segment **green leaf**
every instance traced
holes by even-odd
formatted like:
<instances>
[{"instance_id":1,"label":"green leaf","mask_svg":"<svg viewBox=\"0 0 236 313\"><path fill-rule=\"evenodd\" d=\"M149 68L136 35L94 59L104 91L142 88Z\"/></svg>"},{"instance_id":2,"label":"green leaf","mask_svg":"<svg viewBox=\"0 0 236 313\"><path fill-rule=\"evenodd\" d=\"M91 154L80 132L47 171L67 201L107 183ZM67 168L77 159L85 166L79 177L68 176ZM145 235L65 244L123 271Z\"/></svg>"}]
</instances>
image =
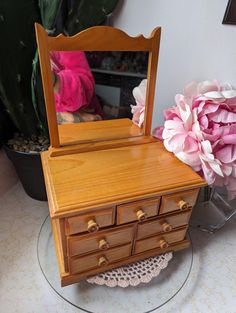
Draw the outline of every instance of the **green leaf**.
<instances>
[{"instance_id":1,"label":"green leaf","mask_svg":"<svg viewBox=\"0 0 236 313\"><path fill-rule=\"evenodd\" d=\"M65 25L65 33L69 35L73 35L89 27L93 26L100 25L105 22L108 15L112 13L116 6L118 2L118 0L78 0L74 2L74 6L70 8Z\"/></svg>"},{"instance_id":2,"label":"green leaf","mask_svg":"<svg viewBox=\"0 0 236 313\"><path fill-rule=\"evenodd\" d=\"M32 62L36 47L34 25L36 21L40 22L39 10L37 0L26 0L22 1L2 0L0 3L0 16L3 16L0 20L0 36L3 43L4 41L4 48L0 49L0 96L5 107L18 130L26 135L30 135L38 132L37 125L37 119L32 105L31 92L31 84Z\"/></svg>"},{"instance_id":3,"label":"green leaf","mask_svg":"<svg viewBox=\"0 0 236 313\"><path fill-rule=\"evenodd\" d=\"M49 34L54 33L54 29L56 22L57 15L58 15L62 4L62 0L39 0L39 4L42 21L42 23L45 29L49 30Z\"/></svg>"}]
</instances>

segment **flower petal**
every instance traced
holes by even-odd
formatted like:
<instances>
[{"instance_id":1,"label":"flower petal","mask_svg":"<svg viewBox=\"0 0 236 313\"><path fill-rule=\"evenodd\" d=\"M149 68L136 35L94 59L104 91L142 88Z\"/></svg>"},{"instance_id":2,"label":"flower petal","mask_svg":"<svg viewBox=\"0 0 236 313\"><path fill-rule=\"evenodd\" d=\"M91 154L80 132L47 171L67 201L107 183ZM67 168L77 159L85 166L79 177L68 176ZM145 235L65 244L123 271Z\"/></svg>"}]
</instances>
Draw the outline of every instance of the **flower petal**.
<instances>
[{"instance_id":1,"label":"flower petal","mask_svg":"<svg viewBox=\"0 0 236 313\"><path fill-rule=\"evenodd\" d=\"M209 118L214 122L219 123L235 123L236 121L236 113L230 112L226 110L222 109L218 109L215 113L209 114Z\"/></svg>"},{"instance_id":2,"label":"flower petal","mask_svg":"<svg viewBox=\"0 0 236 313\"><path fill-rule=\"evenodd\" d=\"M183 151L184 151L188 153L194 152L198 152L199 151L199 147L197 141L190 136L186 136L183 144Z\"/></svg>"},{"instance_id":3,"label":"flower petal","mask_svg":"<svg viewBox=\"0 0 236 313\"><path fill-rule=\"evenodd\" d=\"M144 106L145 106L146 96L147 80L148 79L145 79L141 81L140 85L134 88L133 91L133 95L135 99L137 104Z\"/></svg>"},{"instance_id":4,"label":"flower petal","mask_svg":"<svg viewBox=\"0 0 236 313\"><path fill-rule=\"evenodd\" d=\"M236 90L225 90L220 93L224 96L223 97L227 99L234 98L236 97Z\"/></svg>"},{"instance_id":5,"label":"flower petal","mask_svg":"<svg viewBox=\"0 0 236 313\"><path fill-rule=\"evenodd\" d=\"M224 147L216 152L216 158L223 163L230 163L236 161L236 146L234 145L228 145Z\"/></svg>"},{"instance_id":6,"label":"flower petal","mask_svg":"<svg viewBox=\"0 0 236 313\"><path fill-rule=\"evenodd\" d=\"M220 89L220 85L218 81L216 80L211 81L205 80L207 81L200 82L198 85L198 94L202 94L213 91L219 91Z\"/></svg>"},{"instance_id":7,"label":"flower petal","mask_svg":"<svg viewBox=\"0 0 236 313\"><path fill-rule=\"evenodd\" d=\"M162 126L158 126L160 127L157 127L153 130L152 135L157 138L161 140L163 140L162 134L163 134L164 127Z\"/></svg>"}]
</instances>

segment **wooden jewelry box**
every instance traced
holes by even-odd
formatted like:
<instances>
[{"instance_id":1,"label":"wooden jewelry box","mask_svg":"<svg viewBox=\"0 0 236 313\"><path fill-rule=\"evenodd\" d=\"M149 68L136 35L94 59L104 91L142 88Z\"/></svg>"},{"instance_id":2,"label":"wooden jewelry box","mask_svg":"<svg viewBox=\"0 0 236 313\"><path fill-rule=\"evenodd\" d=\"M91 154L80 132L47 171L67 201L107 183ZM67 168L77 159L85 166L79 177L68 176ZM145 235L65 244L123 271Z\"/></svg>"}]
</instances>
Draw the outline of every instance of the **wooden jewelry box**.
<instances>
[{"instance_id":1,"label":"wooden jewelry box","mask_svg":"<svg viewBox=\"0 0 236 313\"><path fill-rule=\"evenodd\" d=\"M92 27L72 37L49 37L41 26L36 23L36 31L50 135L51 145L48 151L41 153L53 232L62 287L69 285L89 276L169 251L175 251L189 247L189 242L186 238L188 223L200 187L206 185L205 181L189 167L181 162L172 154L166 151L162 143L151 136L151 126L160 36L160 28L156 28L148 39L142 36L130 37L122 31L107 26ZM148 80L146 99L145 121L142 130L128 118L73 124L57 125L49 53L54 50L61 51L77 50L86 51L145 51L149 53L147 80Z\"/></svg>"}]
</instances>

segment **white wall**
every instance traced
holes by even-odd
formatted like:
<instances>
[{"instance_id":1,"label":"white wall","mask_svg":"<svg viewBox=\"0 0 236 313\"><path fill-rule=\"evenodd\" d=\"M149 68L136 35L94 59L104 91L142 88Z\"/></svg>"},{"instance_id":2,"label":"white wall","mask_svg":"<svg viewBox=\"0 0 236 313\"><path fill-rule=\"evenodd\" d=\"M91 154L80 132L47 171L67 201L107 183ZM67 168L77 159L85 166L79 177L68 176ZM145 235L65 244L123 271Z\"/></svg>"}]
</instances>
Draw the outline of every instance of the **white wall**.
<instances>
[{"instance_id":1,"label":"white wall","mask_svg":"<svg viewBox=\"0 0 236 313\"><path fill-rule=\"evenodd\" d=\"M176 93L181 93L185 84L193 80L201 80L216 79L222 82L229 82L236 87L236 26L230 25L222 25L222 21L228 0L124 0L122 6L118 7L113 18L113 26L117 27L125 31L131 35L136 35L142 33L148 36L153 28L160 25L162 29L161 47L156 88L155 107L153 125L162 123L163 119L163 109L173 105L174 103L174 97Z\"/></svg>"}]
</instances>

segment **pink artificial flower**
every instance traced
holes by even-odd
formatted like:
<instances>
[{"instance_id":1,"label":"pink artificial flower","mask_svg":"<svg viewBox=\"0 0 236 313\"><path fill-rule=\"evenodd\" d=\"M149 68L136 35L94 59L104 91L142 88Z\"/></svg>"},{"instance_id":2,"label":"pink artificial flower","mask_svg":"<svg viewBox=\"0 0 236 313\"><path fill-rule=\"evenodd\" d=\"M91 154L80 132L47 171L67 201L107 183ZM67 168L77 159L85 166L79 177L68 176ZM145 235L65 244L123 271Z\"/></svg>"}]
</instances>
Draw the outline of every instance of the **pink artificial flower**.
<instances>
[{"instance_id":1,"label":"pink artificial flower","mask_svg":"<svg viewBox=\"0 0 236 313\"><path fill-rule=\"evenodd\" d=\"M136 105L131 105L131 111L133 115L133 116L132 120L134 124L139 125L137 126L142 127L144 122L145 114L145 109L146 93L147 83L147 79L145 79L141 81L140 85L134 88L133 91L133 95L135 99L136 103Z\"/></svg>"},{"instance_id":2,"label":"pink artificial flower","mask_svg":"<svg viewBox=\"0 0 236 313\"><path fill-rule=\"evenodd\" d=\"M153 135L158 138L163 140L164 145L168 151L173 152L180 160L189 165L196 171L202 174L208 183L222 186L226 186L230 198L236 197L236 91L229 87L223 87L216 81L211 82L206 81L198 84L194 82L187 85L184 90L184 95L176 95L175 99L176 105L164 112L165 120L164 127L158 127L154 129Z\"/></svg>"},{"instance_id":3,"label":"pink artificial flower","mask_svg":"<svg viewBox=\"0 0 236 313\"><path fill-rule=\"evenodd\" d=\"M184 95L186 99L190 99L192 98L208 92L219 91L221 90L220 83L219 85L218 81L214 80L215 81L205 81L198 83L194 81L186 85L184 89Z\"/></svg>"}]
</instances>

